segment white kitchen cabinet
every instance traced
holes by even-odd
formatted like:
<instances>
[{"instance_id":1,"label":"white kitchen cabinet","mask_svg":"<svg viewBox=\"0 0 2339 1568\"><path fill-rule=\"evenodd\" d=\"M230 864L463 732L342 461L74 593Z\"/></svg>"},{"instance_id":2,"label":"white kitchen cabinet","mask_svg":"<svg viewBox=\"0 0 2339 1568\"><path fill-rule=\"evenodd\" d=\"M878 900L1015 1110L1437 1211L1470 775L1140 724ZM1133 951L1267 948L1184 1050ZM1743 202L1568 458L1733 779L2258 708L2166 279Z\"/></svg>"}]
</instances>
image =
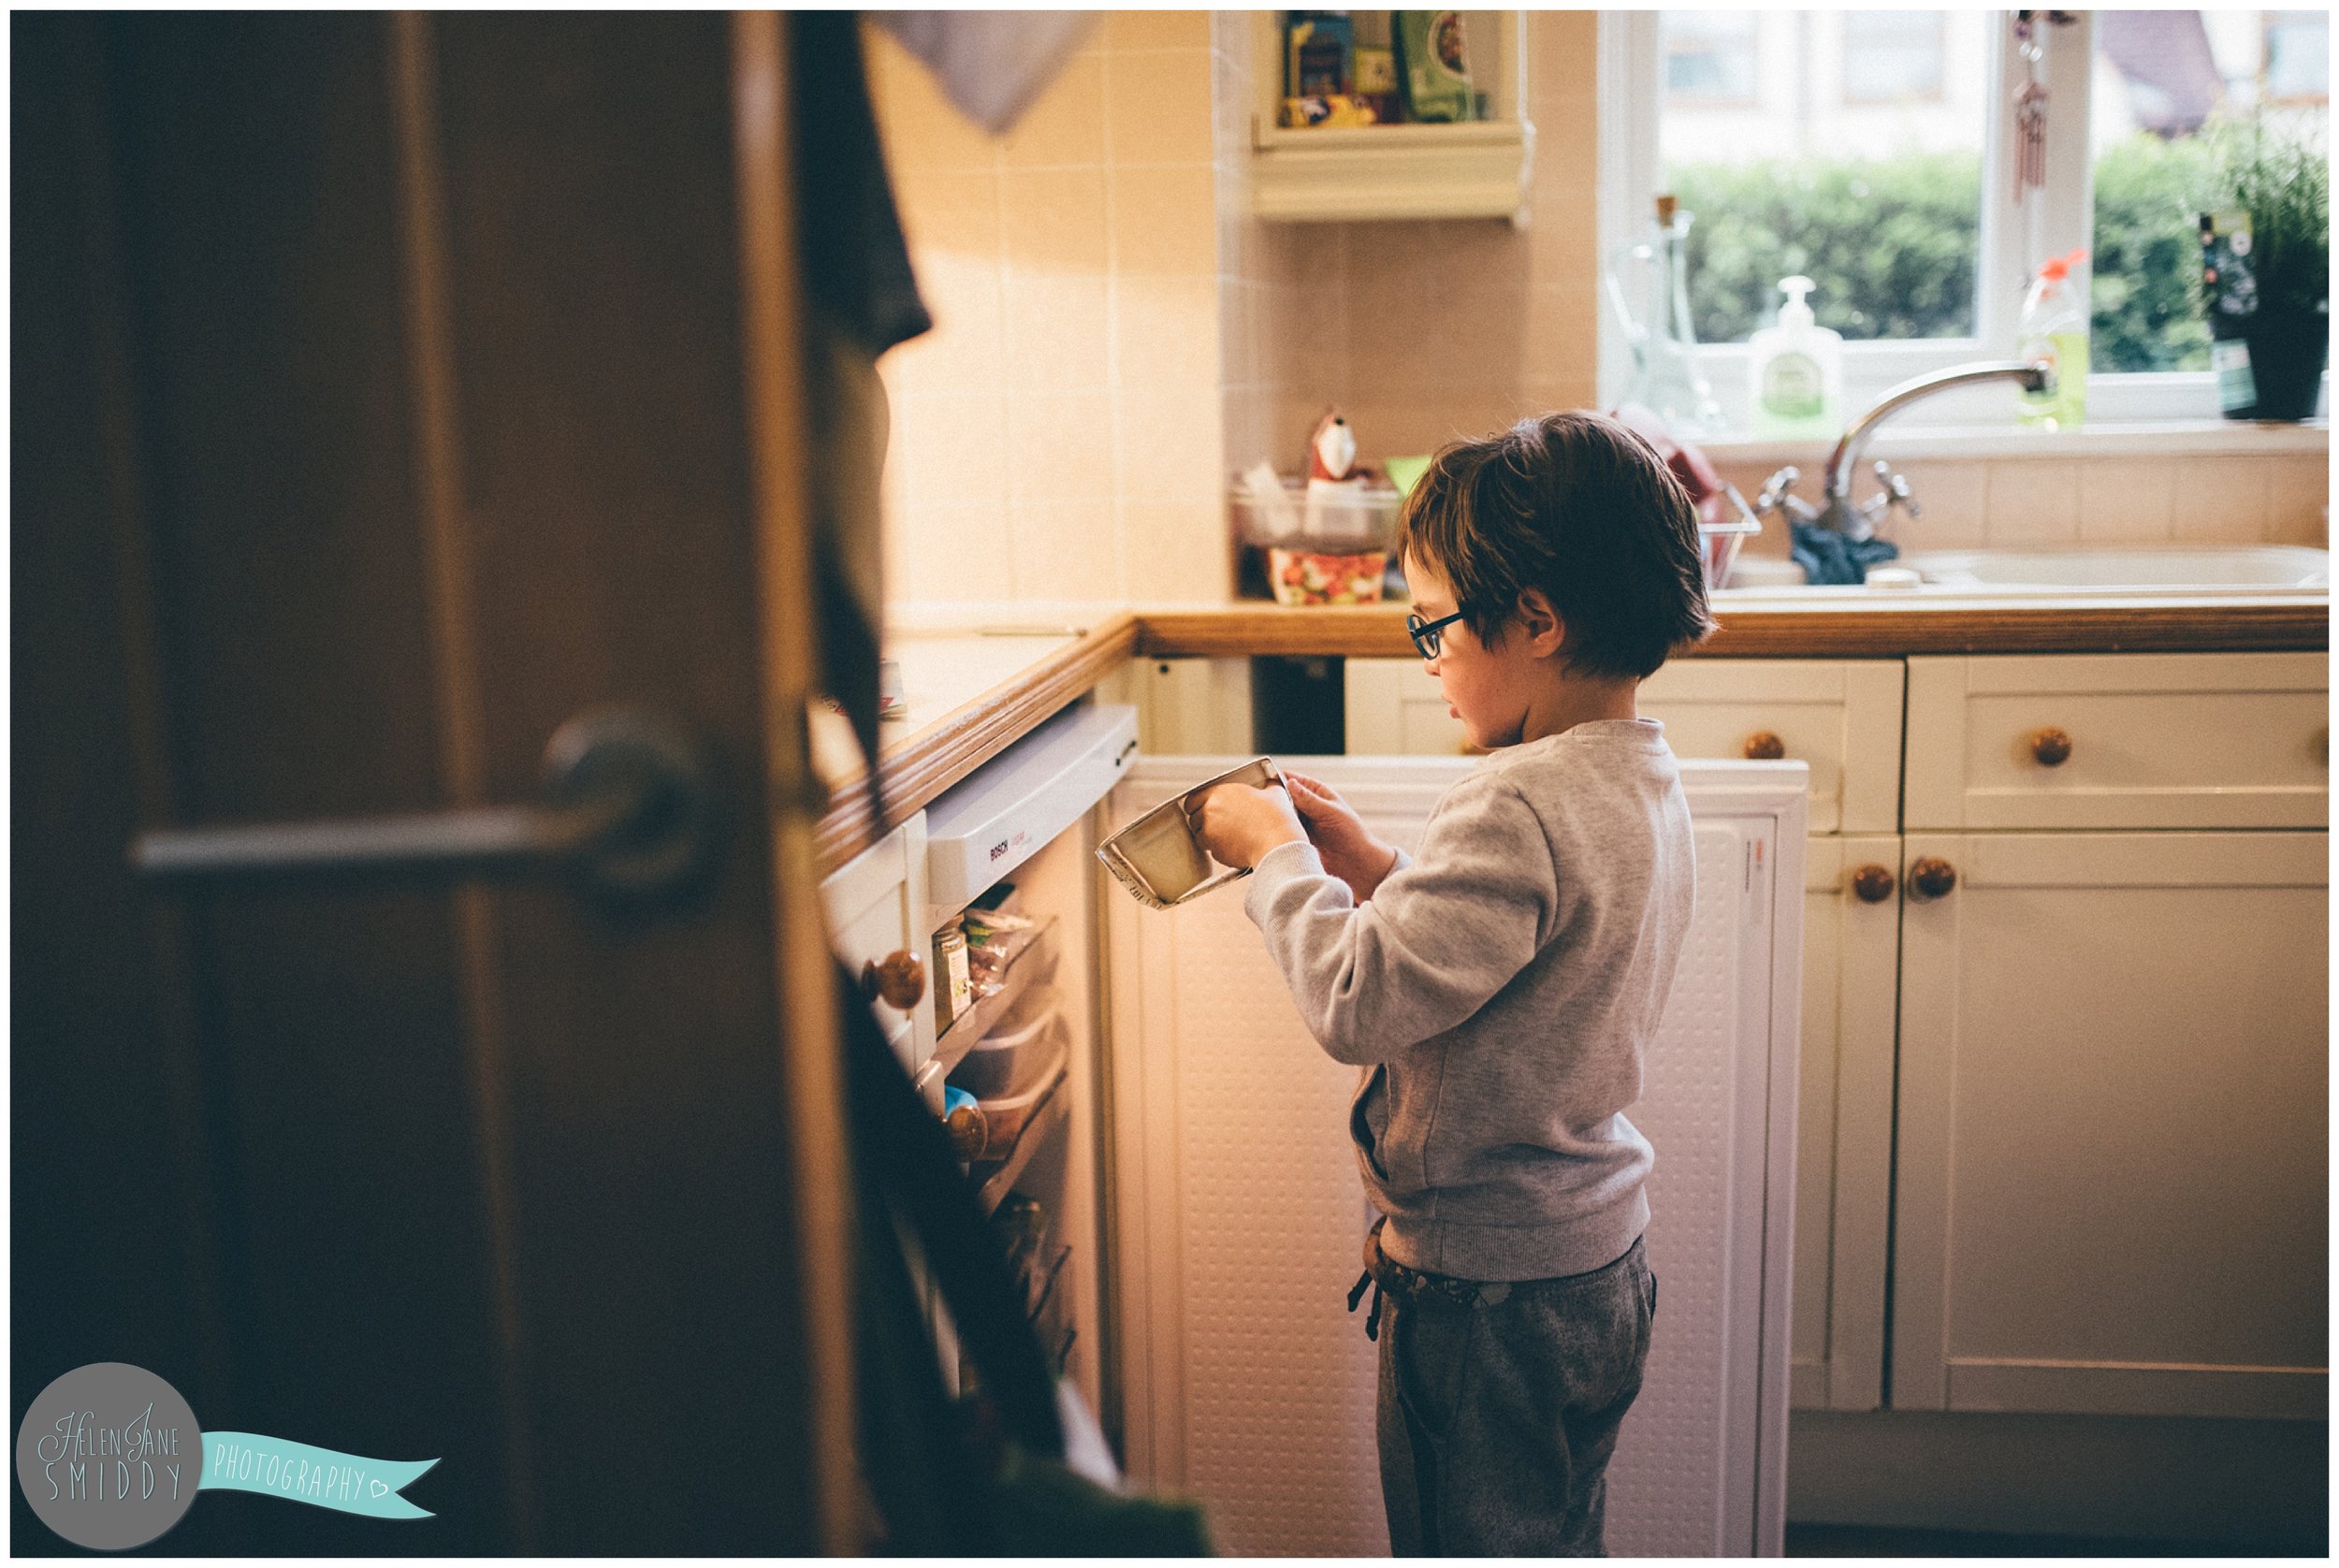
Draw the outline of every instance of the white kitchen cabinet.
<instances>
[{"instance_id":1,"label":"white kitchen cabinet","mask_svg":"<svg viewBox=\"0 0 2339 1568\"><path fill-rule=\"evenodd\" d=\"M1904 672L1902 661L1683 660L1670 661L1640 687L1638 711L1665 724L1668 743L1682 759L1783 756L1810 767L1797 1195L1793 1381L1796 1407L1867 1410L1882 1401L1890 1209L1898 919L1897 886L1874 904L1857 896L1852 874L1870 864L1896 882ZM1344 665L1349 754L1454 755L1465 738L1419 660L1348 659Z\"/></svg>"},{"instance_id":2,"label":"white kitchen cabinet","mask_svg":"<svg viewBox=\"0 0 2339 1568\"><path fill-rule=\"evenodd\" d=\"M2328 826L2328 658L2318 653L1924 657L1910 659L1907 824L1910 829L2305 828Z\"/></svg>"},{"instance_id":3,"label":"white kitchen cabinet","mask_svg":"<svg viewBox=\"0 0 2339 1568\"><path fill-rule=\"evenodd\" d=\"M1160 912L1114 893L1108 906L1114 1214L1128 1470L1146 1484L1202 1498L1221 1548L1242 1555L1375 1555L1387 1552L1374 1438L1375 1349L1344 1304L1370 1216L1346 1125L1359 1069L1332 1062L1312 1039L1242 904L1240 886ZM1624 1556L1776 1555L1783 1530L1794 1168L1804 769L1740 762L1684 766L1697 855L1697 913L1632 1118L1657 1148L1647 1248L1662 1287L1649 1372L1608 1472L1607 1540ZM1459 758L1293 758L1340 790L1377 834L1412 848L1436 798L1469 769ZM1112 803L1122 821L1238 757L1137 763Z\"/></svg>"},{"instance_id":4,"label":"white kitchen cabinet","mask_svg":"<svg viewBox=\"0 0 2339 1568\"><path fill-rule=\"evenodd\" d=\"M825 878L821 887L833 950L851 973L862 977L879 1024L907 1070L913 1072L933 1053L936 1038L926 891L925 814L921 811ZM906 971L905 962L916 966L915 996L900 1007L878 995L876 970L890 961ZM901 990L895 999L909 997Z\"/></svg>"},{"instance_id":5,"label":"white kitchen cabinet","mask_svg":"<svg viewBox=\"0 0 2339 1568\"><path fill-rule=\"evenodd\" d=\"M1899 1135L1891 1403L1897 1409L2321 1417L2327 1414L2327 835L2297 832L1911 834L1907 835L1901 975Z\"/></svg>"}]
</instances>

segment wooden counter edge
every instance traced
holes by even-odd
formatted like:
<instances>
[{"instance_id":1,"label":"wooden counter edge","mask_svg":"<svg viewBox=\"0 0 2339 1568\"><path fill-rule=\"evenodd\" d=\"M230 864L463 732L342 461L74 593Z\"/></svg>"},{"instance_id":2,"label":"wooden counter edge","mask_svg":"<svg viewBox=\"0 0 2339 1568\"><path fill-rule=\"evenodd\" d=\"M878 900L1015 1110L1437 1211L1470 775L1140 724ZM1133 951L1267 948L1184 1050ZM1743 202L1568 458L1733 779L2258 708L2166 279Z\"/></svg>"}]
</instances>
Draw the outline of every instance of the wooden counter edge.
<instances>
[{"instance_id":1,"label":"wooden counter edge","mask_svg":"<svg viewBox=\"0 0 2339 1568\"><path fill-rule=\"evenodd\" d=\"M1403 605L1292 610L1265 604L1199 609L1141 609L1117 614L884 754L886 820L877 825L860 785L836 792L821 826L817 847L825 868L840 866L1110 674L1117 662L1134 657L1408 657ZM2213 598L2099 603L2062 601L2030 607L1895 605L1725 606L1716 611L1721 629L1684 658L1889 658L1928 654L2329 651L2329 598L2303 595L2238 600Z\"/></svg>"},{"instance_id":2,"label":"wooden counter edge","mask_svg":"<svg viewBox=\"0 0 2339 1568\"><path fill-rule=\"evenodd\" d=\"M1845 603L1718 607L1719 630L1705 642L1677 657L1765 658L1896 657L1925 654L2167 651L2328 651L2330 603L2325 595L2285 596L2279 598L2134 600L2108 603L2062 599L2032 606ZM1145 657L1409 657L1402 605L1296 611L1264 605L1223 610L1138 611L1140 654Z\"/></svg>"},{"instance_id":3,"label":"wooden counter edge","mask_svg":"<svg viewBox=\"0 0 2339 1568\"><path fill-rule=\"evenodd\" d=\"M874 822L866 790L860 781L833 793L817 839L822 866L835 871L1069 703L1092 690L1119 664L1138 654L1139 622L1134 616L1121 612L953 711L939 722L884 752L880 764L885 781L885 821Z\"/></svg>"}]
</instances>

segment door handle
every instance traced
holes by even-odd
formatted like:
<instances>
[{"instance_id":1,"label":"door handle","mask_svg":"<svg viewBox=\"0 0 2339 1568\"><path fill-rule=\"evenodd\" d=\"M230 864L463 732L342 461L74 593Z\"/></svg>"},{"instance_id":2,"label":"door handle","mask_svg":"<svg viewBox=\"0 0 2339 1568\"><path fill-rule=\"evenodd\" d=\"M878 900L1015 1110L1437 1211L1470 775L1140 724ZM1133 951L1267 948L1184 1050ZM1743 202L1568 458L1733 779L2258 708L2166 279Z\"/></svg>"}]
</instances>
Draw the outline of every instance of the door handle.
<instances>
[{"instance_id":1,"label":"door handle","mask_svg":"<svg viewBox=\"0 0 2339 1568\"><path fill-rule=\"evenodd\" d=\"M709 865L719 827L712 774L702 747L668 722L636 711L610 709L579 714L556 731L547 745L538 803L389 817L163 830L140 835L129 849L130 864L143 877L162 883L361 875L432 875L448 878L553 876L574 878L598 893L631 901L651 900L676 891Z\"/></svg>"}]
</instances>

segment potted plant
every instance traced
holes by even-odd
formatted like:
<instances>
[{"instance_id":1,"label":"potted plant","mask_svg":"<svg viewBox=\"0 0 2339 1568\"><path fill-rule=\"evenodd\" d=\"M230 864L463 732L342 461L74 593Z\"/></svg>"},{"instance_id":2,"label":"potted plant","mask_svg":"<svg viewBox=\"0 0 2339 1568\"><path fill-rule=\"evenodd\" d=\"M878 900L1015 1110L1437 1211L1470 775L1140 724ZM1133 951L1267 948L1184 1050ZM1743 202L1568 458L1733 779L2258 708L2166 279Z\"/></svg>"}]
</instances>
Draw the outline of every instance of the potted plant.
<instances>
[{"instance_id":1,"label":"potted plant","mask_svg":"<svg viewBox=\"0 0 2339 1568\"><path fill-rule=\"evenodd\" d=\"M2221 211L2203 214L2204 302L2215 340L2245 343L2248 382L2224 397L2228 417L2265 420L2302 420L2314 414L2329 347L2329 161L2319 139L2290 124L2264 114L2227 123L2212 132L2215 203ZM2212 349L2222 371L2245 362L2230 350Z\"/></svg>"}]
</instances>

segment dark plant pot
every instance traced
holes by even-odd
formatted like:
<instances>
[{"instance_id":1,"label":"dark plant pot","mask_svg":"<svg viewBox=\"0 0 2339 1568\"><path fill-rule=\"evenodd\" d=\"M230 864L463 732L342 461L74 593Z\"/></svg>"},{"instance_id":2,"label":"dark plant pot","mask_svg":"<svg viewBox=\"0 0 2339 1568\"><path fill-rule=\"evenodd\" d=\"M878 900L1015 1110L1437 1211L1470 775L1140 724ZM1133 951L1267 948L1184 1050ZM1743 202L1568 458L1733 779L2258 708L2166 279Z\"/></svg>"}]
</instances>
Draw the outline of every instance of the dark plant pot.
<instances>
[{"instance_id":1,"label":"dark plant pot","mask_svg":"<svg viewBox=\"0 0 2339 1568\"><path fill-rule=\"evenodd\" d=\"M2230 417L2266 421L2302 421L2314 415L2330 343L2329 316L2322 314L2274 314L2261 312L2245 334L2257 399L2254 405L2230 411Z\"/></svg>"}]
</instances>

